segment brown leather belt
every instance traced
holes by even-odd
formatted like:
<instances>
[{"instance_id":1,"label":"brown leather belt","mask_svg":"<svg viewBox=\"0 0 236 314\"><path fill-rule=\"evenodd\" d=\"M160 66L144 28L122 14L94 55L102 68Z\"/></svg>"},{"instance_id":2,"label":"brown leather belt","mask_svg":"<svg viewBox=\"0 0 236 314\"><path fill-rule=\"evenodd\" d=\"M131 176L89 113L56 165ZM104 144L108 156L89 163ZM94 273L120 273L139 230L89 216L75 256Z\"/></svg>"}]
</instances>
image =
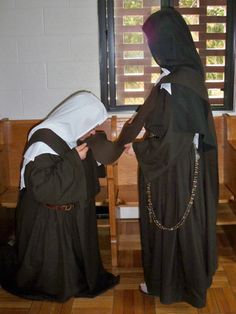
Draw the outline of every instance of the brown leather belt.
<instances>
[{"instance_id":1,"label":"brown leather belt","mask_svg":"<svg viewBox=\"0 0 236 314\"><path fill-rule=\"evenodd\" d=\"M65 204L61 205L49 204L45 204L49 209L53 209L63 211L69 211L75 207L75 205L73 204Z\"/></svg>"}]
</instances>

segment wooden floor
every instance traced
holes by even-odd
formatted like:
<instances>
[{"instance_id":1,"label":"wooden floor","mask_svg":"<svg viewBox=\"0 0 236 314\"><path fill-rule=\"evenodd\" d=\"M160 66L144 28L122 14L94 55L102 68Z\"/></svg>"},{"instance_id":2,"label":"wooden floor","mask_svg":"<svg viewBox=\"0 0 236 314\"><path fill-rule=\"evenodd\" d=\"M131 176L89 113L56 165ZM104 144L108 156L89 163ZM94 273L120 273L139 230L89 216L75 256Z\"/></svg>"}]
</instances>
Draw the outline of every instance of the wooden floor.
<instances>
[{"instance_id":1,"label":"wooden floor","mask_svg":"<svg viewBox=\"0 0 236 314\"><path fill-rule=\"evenodd\" d=\"M219 266L212 285L208 292L207 307L200 309L196 309L185 303L176 303L168 306L160 304L159 299L141 294L138 289L139 283L143 281L143 275L140 258L140 251L137 247L131 245L129 249L126 248L120 252L123 267L111 269L111 263L109 245L108 228L99 228L101 253L106 268L115 273L121 276L120 284L113 289L94 299L72 299L65 303L61 304L50 302L29 301L10 295L0 288L0 314L73 314L155 314L236 314L236 254L231 246L225 233L221 227L218 227L218 240ZM236 226L234 226L236 234ZM130 249L134 247L133 251Z\"/></svg>"}]
</instances>

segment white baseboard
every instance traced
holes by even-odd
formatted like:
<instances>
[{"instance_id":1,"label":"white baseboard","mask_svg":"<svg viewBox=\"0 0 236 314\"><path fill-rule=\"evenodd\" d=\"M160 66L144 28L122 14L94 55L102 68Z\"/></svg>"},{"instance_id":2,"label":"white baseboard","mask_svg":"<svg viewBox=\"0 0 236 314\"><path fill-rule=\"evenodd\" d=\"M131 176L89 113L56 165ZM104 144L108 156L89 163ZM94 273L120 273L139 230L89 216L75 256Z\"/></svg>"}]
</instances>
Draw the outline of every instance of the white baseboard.
<instances>
[{"instance_id":1,"label":"white baseboard","mask_svg":"<svg viewBox=\"0 0 236 314\"><path fill-rule=\"evenodd\" d=\"M136 206L129 206L121 205L117 207L116 213L116 217L119 219L138 219L139 217L139 208Z\"/></svg>"}]
</instances>

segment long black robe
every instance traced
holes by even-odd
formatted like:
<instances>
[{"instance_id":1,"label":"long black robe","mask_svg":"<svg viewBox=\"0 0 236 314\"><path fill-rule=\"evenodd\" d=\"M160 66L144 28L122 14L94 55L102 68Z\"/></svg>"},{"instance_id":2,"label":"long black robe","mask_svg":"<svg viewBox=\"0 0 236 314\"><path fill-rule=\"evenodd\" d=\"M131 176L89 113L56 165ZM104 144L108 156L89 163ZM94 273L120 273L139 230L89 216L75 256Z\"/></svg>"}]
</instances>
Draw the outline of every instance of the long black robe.
<instances>
[{"instance_id":1,"label":"long black robe","mask_svg":"<svg viewBox=\"0 0 236 314\"><path fill-rule=\"evenodd\" d=\"M72 149L67 151L63 156L44 154L37 156L34 161L27 164L24 175L26 188L22 189L17 209L17 222L16 243L14 247L7 246L1 250L1 283L2 287L14 294L27 298L47 300L64 301L72 297L93 297L103 292L118 283L118 278L103 268L99 251L95 202L95 196L99 190L99 183L96 170L96 163L90 150L85 160L81 160L76 150ZM75 203L74 208L69 211L64 211L48 208L45 204L55 204L59 205Z\"/></svg>"},{"instance_id":2,"label":"long black robe","mask_svg":"<svg viewBox=\"0 0 236 314\"><path fill-rule=\"evenodd\" d=\"M131 131L143 123L147 132L144 139L133 144L139 166L139 180L140 216L142 255L145 280L148 292L153 295L159 296L162 303L168 304L179 301L185 301L196 307L205 307L207 289L210 285L217 266L216 241L216 211L218 199L218 180L217 143L213 119L204 82L204 70L187 25L181 15L174 8L165 8L149 16L143 26L152 56L160 67L168 69L170 73L155 86L131 124ZM165 227L169 228L178 224L184 216L190 200L190 196L194 197L193 204L190 208L190 213L178 229L170 230L163 230L154 219L150 220L148 209L150 205L147 194L149 185L151 190L151 201L156 219ZM193 140L195 133L199 134L199 146L197 150L200 157L197 173L197 186L195 196L191 194L194 183L195 151ZM171 83L171 95L164 89L160 89L162 83Z\"/></svg>"},{"instance_id":3,"label":"long black robe","mask_svg":"<svg viewBox=\"0 0 236 314\"><path fill-rule=\"evenodd\" d=\"M193 177L195 161L195 151L193 145L194 132L179 131L177 127L178 117L174 109L180 108L179 103L184 99L188 99L186 110L198 105L198 113L207 126L206 102L191 90L178 84L172 84L172 96L164 88L160 91L155 110L146 122L147 135L152 134L152 138L148 136L142 141L133 144L139 164L139 178L140 216L142 255L144 271L144 277L149 293L160 297L161 302L167 304L179 301L185 301L197 307L205 306L207 289L210 285L217 266L216 243L216 208L218 196L217 147L211 147L204 144L202 135L200 135L198 152L200 156L197 183L197 189L192 208L184 224L176 230L172 231L161 230L154 223L149 220L147 196L147 183L151 182L151 198L156 217L164 226L172 227L181 219L187 207L190 197L193 184Z\"/></svg>"}]
</instances>

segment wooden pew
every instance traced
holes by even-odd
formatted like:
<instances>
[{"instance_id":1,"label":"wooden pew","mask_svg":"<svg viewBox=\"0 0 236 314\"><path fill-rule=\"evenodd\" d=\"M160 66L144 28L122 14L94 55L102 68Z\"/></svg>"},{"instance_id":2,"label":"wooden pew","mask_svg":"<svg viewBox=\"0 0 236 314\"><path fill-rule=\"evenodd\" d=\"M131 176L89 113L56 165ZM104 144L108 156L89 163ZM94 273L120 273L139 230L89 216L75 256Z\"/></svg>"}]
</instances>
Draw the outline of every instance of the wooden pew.
<instances>
[{"instance_id":1,"label":"wooden pew","mask_svg":"<svg viewBox=\"0 0 236 314\"><path fill-rule=\"evenodd\" d=\"M224 152L225 156L224 165L224 173L225 179L224 177L225 184L235 197L236 195L236 116L233 116L226 114L224 116L223 114L224 122Z\"/></svg>"},{"instance_id":2,"label":"wooden pew","mask_svg":"<svg viewBox=\"0 0 236 314\"><path fill-rule=\"evenodd\" d=\"M233 221L232 216L236 214L236 156L236 115L223 114L224 126L224 182L227 187L232 193L231 201L228 205L231 206L231 218L229 214L229 220ZM223 229L232 248L236 253L236 237L235 226L232 224L227 224Z\"/></svg>"},{"instance_id":3,"label":"wooden pew","mask_svg":"<svg viewBox=\"0 0 236 314\"><path fill-rule=\"evenodd\" d=\"M138 216L137 161L135 157L123 154L117 162L112 165L107 165L107 177L100 180L102 188L96 199L97 205L107 205L109 208L109 223L105 222L103 226L110 228L112 266L117 266L118 254L118 250L128 248L127 242L130 238L137 250L140 250L139 235ZM19 178L21 160L23 150L29 130L40 121L36 120L6 120L0 120L0 205L4 207L15 207L17 202ZM216 129L218 145L220 185L220 195L217 224L225 226L236 224L235 206L235 202L232 202L236 194L235 147L235 141L236 117L227 115L214 118ZM112 116L99 128L105 131L111 140L115 140L123 125L127 119ZM119 215L122 208L134 213L134 219L120 219ZM138 136L141 137L144 131Z\"/></svg>"},{"instance_id":4,"label":"wooden pew","mask_svg":"<svg viewBox=\"0 0 236 314\"><path fill-rule=\"evenodd\" d=\"M20 171L23 151L25 146L30 129L40 122L40 120L14 120L4 119L0 121L0 206L6 208L15 208L17 203L19 188ZM109 221L97 220L100 227L110 227L112 265L117 266L117 248L115 206L116 203L115 198L117 194L116 189L117 189L116 180L117 162L112 165L108 165L106 168L107 176L100 179L101 189L100 193L96 197L96 206L109 206ZM116 117L114 116L108 119L100 126L96 129L105 131L109 139L112 140L116 137Z\"/></svg>"},{"instance_id":5,"label":"wooden pew","mask_svg":"<svg viewBox=\"0 0 236 314\"><path fill-rule=\"evenodd\" d=\"M30 129L35 125L41 121L37 120L12 120L4 119L0 121L0 126L2 134L2 139L1 143L2 149L1 153L3 161L0 166L3 177L2 186L2 192L0 196L0 200L1 206L9 208L15 208L17 203L18 195L18 191L20 171L21 164L23 151L27 140L27 136Z\"/></svg>"}]
</instances>

